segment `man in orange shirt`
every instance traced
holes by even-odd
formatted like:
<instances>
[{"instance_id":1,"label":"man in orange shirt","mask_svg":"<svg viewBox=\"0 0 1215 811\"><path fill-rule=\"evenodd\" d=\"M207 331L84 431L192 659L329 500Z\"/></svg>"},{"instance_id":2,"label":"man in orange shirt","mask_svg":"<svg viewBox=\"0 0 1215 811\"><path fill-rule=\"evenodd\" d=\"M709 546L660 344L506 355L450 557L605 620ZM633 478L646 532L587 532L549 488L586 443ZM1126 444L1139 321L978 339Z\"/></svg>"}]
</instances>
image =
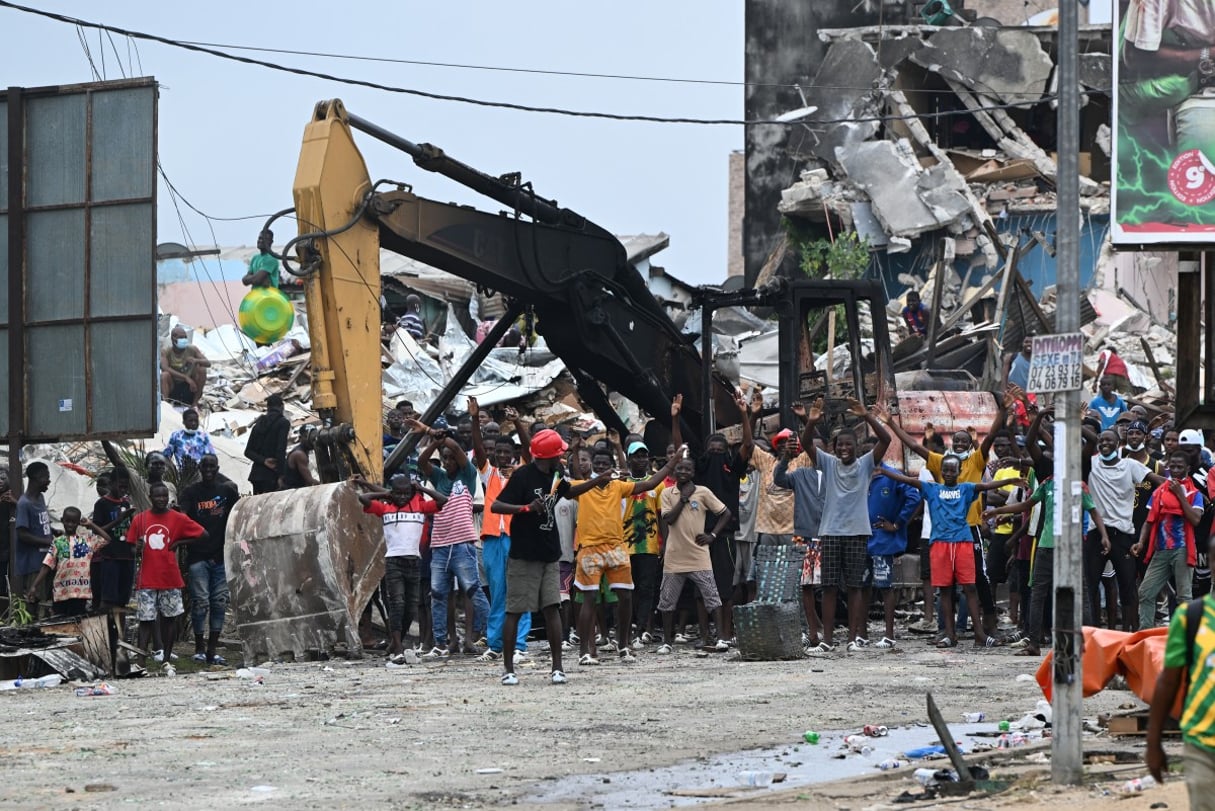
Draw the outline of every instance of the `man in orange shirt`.
<instances>
[{"instance_id":1,"label":"man in orange shirt","mask_svg":"<svg viewBox=\"0 0 1215 811\"><path fill-rule=\"evenodd\" d=\"M506 617L506 573L511 541L510 534L511 515L487 509L483 516L481 529L482 557L489 594L489 609L486 632L488 647L476 660L485 662L497 661L502 657L504 645L503 630ZM501 436L488 444L483 437L478 402L470 396L468 403L473 451L473 461L480 475L484 489L484 504L494 505L516 466L516 456L513 441L507 437ZM514 643L515 657L520 658L526 654L528 636L531 629L531 613L525 613L520 617Z\"/></svg>"}]
</instances>

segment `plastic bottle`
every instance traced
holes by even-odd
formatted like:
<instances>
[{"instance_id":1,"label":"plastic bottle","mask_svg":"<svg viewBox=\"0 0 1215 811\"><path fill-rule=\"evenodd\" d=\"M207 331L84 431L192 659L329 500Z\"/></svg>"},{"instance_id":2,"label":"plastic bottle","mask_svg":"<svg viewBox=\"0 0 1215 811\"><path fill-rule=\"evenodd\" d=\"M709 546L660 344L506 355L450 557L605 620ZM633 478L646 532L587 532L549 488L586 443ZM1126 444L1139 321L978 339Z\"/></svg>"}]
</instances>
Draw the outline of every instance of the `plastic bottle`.
<instances>
[{"instance_id":1,"label":"plastic bottle","mask_svg":"<svg viewBox=\"0 0 1215 811\"><path fill-rule=\"evenodd\" d=\"M872 725L864 725L862 732L863 734L869 737L884 737L888 735L888 728L884 726Z\"/></svg>"},{"instance_id":2,"label":"plastic bottle","mask_svg":"<svg viewBox=\"0 0 1215 811\"><path fill-rule=\"evenodd\" d=\"M867 738L863 735L846 735L842 742L849 748L855 749L867 744L868 743Z\"/></svg>"},{"instance_id":3,"label":"plastic bottle","mask_svg":"<svg viewBox=\"0 0 1215 811\"><path fill-rule=\"evenodd\" d=\"M883 771L901 768L909 765L909 761L892 758L879 762L878 768Z\"/></svg>"},{"instance_id":4,"label":"plastic bottle","mask_svg":"<svg viewBox=\"0 0 1215 811\"><path fill-rule=\"evenodd\" d=\"M1150 774L1141 778L1137 778L1126 781L1122 787L1123 793L1137 793L1156 786L1157 784L1155 780Z\"/></svg>"},{"instance_id":5,"label":"plastic bottle","mask_svg":"<svg viewBox=\"0 0 1215 811\"><path fill-rule=\"evenodd\" d=\"M999 721L998 730L1005 733L1009 732L1010 728L1010 722L1006 720Z\"/></svg>"},{"instance_id":6,"label":"plastic bottle","mask_svg":"<svg viewBox=\"0 0 1215 811\"><path fill-rule=\"evenodd\" d=\"M820 740L820 736L818 732L813 730L808 730L804 733L803 737L806 742L813 745L817 745Z\"/></svg>"},{"instance_id":7,"label":"plastic bottle","mask_svg":"<svg viewBox=\"0 0 1215 811\"><path fill-rule=\"evenodd\" d=\"M986 715L982 712L973 712L963 714L963 720L967 723L980 723L986 721Z\"/></svg>"},{"instance_id":8,"label":"plastic bottle","mask_svg":"<svg viewBox=\"0 0 1215 811\"><path fill-rule=\"evenodd\" d=\"M743 771L738 774L738 780L740 785L752 787L766 787L772 784L774 777L774 773L769 771Z\"/></svg>"}]
</instances>

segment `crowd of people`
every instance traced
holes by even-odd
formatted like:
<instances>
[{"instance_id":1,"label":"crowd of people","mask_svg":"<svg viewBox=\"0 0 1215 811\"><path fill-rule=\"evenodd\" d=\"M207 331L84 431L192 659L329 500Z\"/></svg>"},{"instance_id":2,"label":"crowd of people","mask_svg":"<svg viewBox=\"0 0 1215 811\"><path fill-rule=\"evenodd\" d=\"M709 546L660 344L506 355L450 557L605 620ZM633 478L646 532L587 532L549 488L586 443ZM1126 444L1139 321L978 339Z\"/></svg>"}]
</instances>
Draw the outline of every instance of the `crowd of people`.
<instances>
[{"instance_id":1,"label":"crowd of people","mask_svg":"<svg viewBox=\"0 0 1215 811\"><path fill-rule=\"evenodd\" d=\"M410 433L421 434L421 447L382 488L356 476L349 481L368 512L383 521L387 563L377 602L387 629L390 665L464 655L503 665L503 684L516 684L515 662L528 655L533 621L545 628L554 683L565 682L563 653L576 655L579 667L595 667L606 655L627 666L645 652L663 656L694 640L712 652L735 645L731 608L756 598L755 550L760 545L793 544L805 552L801 575L805 650L809 656L904 645L896 623L899 596L909 594L901 556L918 552L923 599L920 619L904 630L927 635L939 648L953 648L968 629L977 647L1014 646L1038 656L1050 623L1054 552L1052 410L1009 382L990 426L939 436L930 426L914 437L882 406L848 400L846 413L828 421L821 401L792 408L797 424L766 434L763 393L736 394L743 421L732 444L722 432L709 435L695 455L682 443L680 395L671 401L671 442L653 449L637 433L598 440L527 421L510 407L493 416L470 398L465 411L423 426L410 402L401 402L385 418L385 456ZM43 497L50 473L43 463L29 464L21 498L8 491L0 502L16 522L19 540L12 565L23 597L66 615L135 605L141 642L172 673L172 647L187 585L197 661L223 665L217 646L228 598L224 543L227 518L240 492L224 475L192 407L163 453L150 453L140 475L119 464L98 479L99 498L91 511L70 507L54 529ZM1166 413L1150 416L1115 393L1116 378L1103 377L1083 422L1084 623L1131 630L1155 626L1179 602L1210 589L1210 572L1203 549L1212 522L1205 475L1212 461L1200 431L1175 429ZM310 431L288 452L291 425L273 396L246 443L254 494L315 484L309 465ZM196 482L178 494L164 477L169 466L196 474ZM895 441L921 463L917 472L885 457ZM870 608L878 608L885 624L870 642Z\"/></svg>"}]
</instances>

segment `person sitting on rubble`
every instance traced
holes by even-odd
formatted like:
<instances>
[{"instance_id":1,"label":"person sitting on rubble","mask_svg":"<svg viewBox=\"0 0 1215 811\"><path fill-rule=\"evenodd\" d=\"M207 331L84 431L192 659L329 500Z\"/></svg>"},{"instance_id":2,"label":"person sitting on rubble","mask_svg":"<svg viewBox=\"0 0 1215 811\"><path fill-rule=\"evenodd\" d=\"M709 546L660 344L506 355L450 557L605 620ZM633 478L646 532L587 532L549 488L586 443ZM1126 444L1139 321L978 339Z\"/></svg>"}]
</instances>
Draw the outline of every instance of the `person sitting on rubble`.
<instances>
[{"instance_id":1,"label":"person sitting on rubble","mask_svg":"<svg viewBox=\"0 0 1215 811\"><path fill-rule=\"evenodd\" d=\"M183 326L177 325L171 330L170 345L161 351L161 380L160 387L162 398L167 402L183 403L192 407L197 407L206 385L207 370L211 365L199 349L191 345L187 331Z\"/></svg>"},{"instance_id":2,"label":"person sitting on rubble","mask_svg":"<svg viewBox=\"0 0 1215 811\"><path fill-rule=\"evenodd\" d=\"M56 537L43 562L42 567L25 595L28 603L36 602L42 581L53 572L52 596L54 613L61 616L85 616L93 597L91 574L92 556L98 548L109 543L111 538L105 531L83 516L79 508L72 506L62 512L63 534ZM86 531L80 532L82 526Z\"/></svg>"},{"instance_id":3,"label":"person sitting on rubble","mask_svg":"<svg viewBox=\"0 0 1215 811\"><path fill-rule=\"evenodd\" d=\"M426 326L421 314L422 302L420 296L410 293L405 300L405 312L397 321L397 327L403 329L417 342L422 342L426 336Z\"/></svg>"},{"instance_id":4,"label":"person sitting on rubble","mask_svg":"<svg viewBox=\"0 0 1215 811\"><path fill-rule=\"evenodd\" d=\"M274 235L269 229L263 229L259 234L256 245L259 252L250 259L248 272L242 279L242 284L255 288L280 288L280 268L279 261L270 253Z\"/></svg>"},{"instance_id":5,"label":"person sitting on rubble","mask_svg":"<svg viewBox=\"0 0 1215 811\"><path fill-rule=\"evenodd\" d=\"M931 322L931 311L921 300L918 292L913 290L906 294L906 305L902 309L900 314L908 331L908 336L926 336Z\"/></svg>"},{"instance_id":6,"label":"person sitting on rubble","mask_svg":"<svg viewBox=\"0 0 1215 811\"><path fill-rule=\"evenodd\" d=\"M216 453L208 434L205 430L199 430L200 423L198 410L192 406L182 413L183 428L173 432L163 453L182 473L187 475L193 470L204 455Z\"/></svg>"},{"instance_id":7,"label":"person sitting on rubble","mask_svg":"<svg viewBox=\"0 0 1215 811\"><path fill-rule=\"evenodd\" d=\"M163 673L167 676L177 675L172 662L172 650L176 638L177 618L185 612L180 590L184 587L175 549L179 545L206 540L209 536L204 528L181 512L169 509L170 496L168 487L161 481L150 485L149 496L153 507L133 517L125 540L143 551L136 585L137 613L140 647L146 650L153 639L157 640L158 650L153 657L158 661L163 661Z\"/></svg>"}]
</instances>

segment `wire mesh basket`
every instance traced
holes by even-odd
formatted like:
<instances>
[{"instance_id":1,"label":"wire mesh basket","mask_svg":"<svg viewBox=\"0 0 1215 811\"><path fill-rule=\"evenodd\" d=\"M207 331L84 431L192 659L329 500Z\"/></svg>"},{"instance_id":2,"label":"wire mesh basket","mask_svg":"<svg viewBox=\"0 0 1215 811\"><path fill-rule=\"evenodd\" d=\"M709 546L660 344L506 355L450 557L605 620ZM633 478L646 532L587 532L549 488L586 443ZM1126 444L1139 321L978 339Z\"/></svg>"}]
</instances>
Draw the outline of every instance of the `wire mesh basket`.
<instances>
[{"instance_id":1,"label":"wire mesh basket","mask_svg":"<svg viewBox=\"0 0 1215 811\"><path fill-rule=\"evenodd\" d=\"M750 660L783 660L803 658L804 650L801 640L801 605L795 602L779 602L773 603L753 602L733 609L734 624L738 649L742 658Z\"/></svg>"},{"instance_id":2,"label":"wire mesh basket","mask_svg":"<svg viewBox=\"0 0 1215 811\"><path fill-rule=\"evenodd\" d=\"M757 587L756 602L765 603L777 603L793 601L800 601L800 587L802 567L806 552L806 546L799 544L782 544L770 545L766 544L758 546L755 550L755 572Z\"/></svg>"}]
</instances>

